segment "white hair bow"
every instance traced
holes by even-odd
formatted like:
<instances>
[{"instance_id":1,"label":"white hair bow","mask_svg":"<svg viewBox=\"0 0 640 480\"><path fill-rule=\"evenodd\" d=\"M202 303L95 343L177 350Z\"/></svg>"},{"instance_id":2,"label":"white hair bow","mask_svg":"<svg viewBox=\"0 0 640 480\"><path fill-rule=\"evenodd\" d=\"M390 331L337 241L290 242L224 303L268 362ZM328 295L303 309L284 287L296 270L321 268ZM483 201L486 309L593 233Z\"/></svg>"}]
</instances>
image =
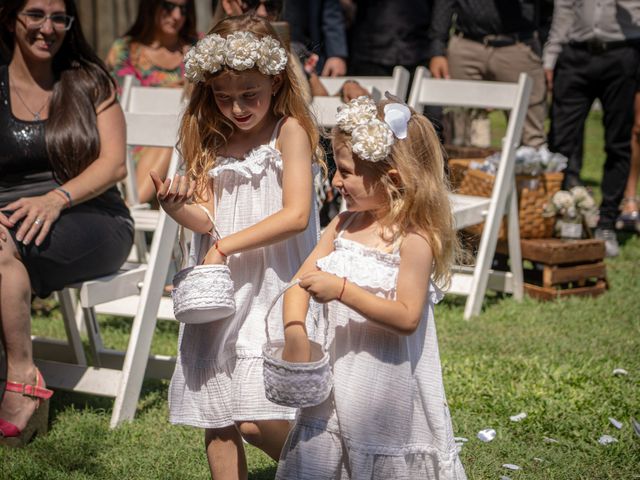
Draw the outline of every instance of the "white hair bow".
<instances>
[{"instance_id":1,"label":"white hair bow","mask_svg":"<svg viewBox=\"0 0 640 480\"><path fill-rule=\"evenodd\" d=\"M411 111L405 104L399 103L390 103L384 106L384 122L390 127L396 138L403 139L407 137L407 129L408 123L411 117Z\"/></svg>"}]
</instances>

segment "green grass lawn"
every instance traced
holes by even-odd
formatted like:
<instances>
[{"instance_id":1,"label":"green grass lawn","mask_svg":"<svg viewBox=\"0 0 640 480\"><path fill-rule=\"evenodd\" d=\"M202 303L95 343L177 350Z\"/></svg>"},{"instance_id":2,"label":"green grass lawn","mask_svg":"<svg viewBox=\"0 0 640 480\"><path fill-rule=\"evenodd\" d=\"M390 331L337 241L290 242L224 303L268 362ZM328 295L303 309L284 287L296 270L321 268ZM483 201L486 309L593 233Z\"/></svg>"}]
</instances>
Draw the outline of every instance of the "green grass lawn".
<instances>
[{"instance_id":1,"label":"green grass lawn","mask_svg":"<svg viewBox=\"0 0 640 480\"><path fill-rule=\"evenodd\" d=\"M502 474L514 479L640 479L640 438L634 434L629 418L640 418L640 237L623 236L621 257L607 261L610 289L603 297L542 303L526 298L520 304L509 297L490 295L481 316L467 322L462 319L464 299L452 297L435 307L446 387L456 435L469 438L460 455L470 479L498 479ZM169 426L167 419L167 381L149 381L145 383L135 421L111 431L108 426L113 400L60 392L53 397L49 433L21 450L0 449L0 479L200 479L208 477L202 434L197 429ZM598 187L603 159L601 117L597 111L590 119L586 137L585 180ZM100 319L106 345L121 349L127 342L129 320L108 318ZM34 334L65 338L58 309L34 317ZM154 353L176 354L176 323L161 322L154 338ZM250 479L273 479L276 465L255 449L249 448ZM476 438L477 431L489 427L498 431L495 440L485 444ZM604 433L616 437L619 442L604 446L597 441ZM509 421L509 416L526 411L527 418L517 423ZM509 471L501 466L507 463L520 465L520 471ZM624 423L619 431L608 420L610 416ZM613 376L614 368L625 368L629 375Z\"/></svg>"}]
</instances>

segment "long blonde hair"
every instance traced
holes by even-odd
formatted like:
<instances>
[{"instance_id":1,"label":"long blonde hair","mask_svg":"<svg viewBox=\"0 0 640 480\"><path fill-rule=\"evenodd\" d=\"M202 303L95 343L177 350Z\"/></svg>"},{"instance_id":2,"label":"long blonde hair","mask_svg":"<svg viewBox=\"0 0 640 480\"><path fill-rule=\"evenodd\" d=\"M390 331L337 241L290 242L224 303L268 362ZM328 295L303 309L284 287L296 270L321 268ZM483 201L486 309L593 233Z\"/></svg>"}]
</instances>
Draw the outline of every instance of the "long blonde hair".
<instances>
[{"instance_id":1,"label":"long blonde hair","mask_svg":"<svg viewBox=\"0 0 640 480\"><path fill-rule=\"evenodd\" d=\"M461 250L454 226L454 220L449 199L450 187L445 171L443 149L433 125L427 118L411 109L412 114L408 124L407 137L401 140L396 139L389 155L385 160L374 163L363 160L354 155L356 162L364 162L378 174L387 194L387 213L380 221L385 230L391 232L393 240L415 231L427 240L433 252L434 264L432 274L434 281L441 286L447 286L451 276L450 270L453 263L461 254ZM336 127L332 133L334 146L343 145L351 149L352 145L351 136ZM391 102L385 101L378 104L378 116L381 121L384 117L384 105ZM390 173L393 169L398 173Z\"/></svg>"},{"instance_id":2,"label":"long blonde hair","mask_svg":"<svg viewBox=\"0 0 640 480\"><path fill-rule=\"evenodd\" d=\"M186 164L186 174L196 181L196 199L207 201L208 171L216 165L217 152L226 145L234 130L233 124L219 111L210 85L206 82L198 82L192 89L190 99L180 125L178 143L178 147ZM299 122L307 134L315 160L325 170L324 159L319 143L319 131L303 94L304 90L299 78L294 72L292 62L289 60L283 73L282 86L274 96L272 102L272 111L276 117L291 116ZM223 37L238 31L250 31L260 38L267 36L280 39L268 21L254 15L243 15L224 19L214 26L208 34L216 33ZM226 66L212 76L218 75L229 70ZM285 44L281 42L282 46L290 53Z\"/></svg>"}]
</instances>

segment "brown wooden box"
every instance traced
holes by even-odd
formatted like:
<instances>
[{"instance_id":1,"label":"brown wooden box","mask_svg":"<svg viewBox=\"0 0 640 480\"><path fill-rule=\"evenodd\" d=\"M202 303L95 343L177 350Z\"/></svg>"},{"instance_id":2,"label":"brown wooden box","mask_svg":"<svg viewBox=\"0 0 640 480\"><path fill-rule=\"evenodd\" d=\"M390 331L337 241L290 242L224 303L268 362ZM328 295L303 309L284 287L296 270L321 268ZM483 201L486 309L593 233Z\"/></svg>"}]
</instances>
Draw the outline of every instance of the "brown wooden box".
<instances>
[{"instance_id":1,"label":"brown wooden box","mask_svg":"<svg viewBox=\"0 0 640 480\"><path fill-rule=\"evenodd\" d=\"M605 292L608 287L606 275L606 266L604 262L605 251L604 242L600 240L589 239L579 240L565 240L552 238L548 239L529 239L521 240L522 259L533 263L533 267L529 268L525 263L524 272L524 290L529 296L543 300L547 300L569 296L596 296ZM501 242L498 251L507 253L506 244Z\"/></svg>"}]
</instances>

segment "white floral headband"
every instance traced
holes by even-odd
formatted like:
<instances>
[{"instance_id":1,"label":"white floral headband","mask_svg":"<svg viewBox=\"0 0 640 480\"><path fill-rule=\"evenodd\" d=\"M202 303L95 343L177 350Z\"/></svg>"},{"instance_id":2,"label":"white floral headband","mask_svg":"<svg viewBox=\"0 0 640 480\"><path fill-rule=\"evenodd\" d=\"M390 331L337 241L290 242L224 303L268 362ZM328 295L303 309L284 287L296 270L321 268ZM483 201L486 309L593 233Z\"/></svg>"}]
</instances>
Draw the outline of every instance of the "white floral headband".
<instances>
[{"instance_id":1,"label":"white floral headband","mask_svg":"<svg viewBox=\"0 0 640 480\"><path fill-rule=\"evenodd\" d=\"M336 117L338 127L346 133L352 134L352 151L362 159L372 162L379 162L388 157L396 138L403 139L407 137L407 126L411 116L411 111L407 106L401 103L390 103L384 106L384 121L378 120L376 103L369 97L361 96L340 107Z\"/></svg>"},{"instance_id":2,"label":"white floral headband","mask_svg":"<svg viewBox=\"0 0 640 480\"><path fill-rule=\"evenodd\" d=\"M266 75L275 75L283 71L288 61L287 53L278 40L269 35L261 38L251 32L243 31L230 34L225 38L217 34L211 34L198 41L196 45L187 52L184 58L185 72L185 77L192 82L197 83L203 81L206 73L214 73L218 71L225 65L235 70L241 71L257 67L260 72Z\"/></svg>"}]
</instances>

